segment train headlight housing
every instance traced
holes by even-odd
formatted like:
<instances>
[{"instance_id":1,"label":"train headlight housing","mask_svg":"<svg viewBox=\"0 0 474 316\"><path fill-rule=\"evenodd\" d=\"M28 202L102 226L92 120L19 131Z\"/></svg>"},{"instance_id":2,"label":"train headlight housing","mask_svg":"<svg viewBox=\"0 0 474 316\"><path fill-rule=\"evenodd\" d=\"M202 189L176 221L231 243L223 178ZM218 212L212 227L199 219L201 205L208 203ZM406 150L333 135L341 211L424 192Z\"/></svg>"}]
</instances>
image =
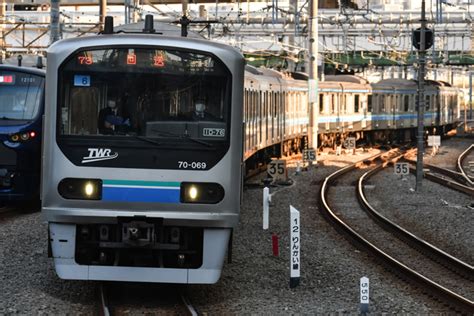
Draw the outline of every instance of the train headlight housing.
<instances>
[{"instance_id":1,"label":"train headlight housing","mask_svg":"<svg viewBox=\"0 0 474 316\"><path fill-rule=\"evenodd\" d=\"M32 131L28 131L30 132L22 132L13 134L9 136L9 139L10 141L15 143L20 142L25 142L32 138L36 137L36 132Z\"/></svg>"},{"instance_id":2,"label":"train headlight housing","mask_svg":"<svg viewBox=\"0 0 474 316\"><path fill-rule=\"evenodd\" d=\"M185 182L182 182L180 190L180 199L182 203L188 203L211 204L215 204L219 202L223 199L225 194L224 189L220 184L214 183Z\"/></svg>"},{"instance_id":3,"label":"train headlight housing","mask_svg":"<svg viewBox=\"0 0 474 316\"><path fill-rule=\"evenodd\" d=\"M70 178L66 178L61 180L58 186L58 191L61 196L66 199L94 200L100 200L102 196L102 180L98 179L88 179Z\"/></svg>"}]
</instances>

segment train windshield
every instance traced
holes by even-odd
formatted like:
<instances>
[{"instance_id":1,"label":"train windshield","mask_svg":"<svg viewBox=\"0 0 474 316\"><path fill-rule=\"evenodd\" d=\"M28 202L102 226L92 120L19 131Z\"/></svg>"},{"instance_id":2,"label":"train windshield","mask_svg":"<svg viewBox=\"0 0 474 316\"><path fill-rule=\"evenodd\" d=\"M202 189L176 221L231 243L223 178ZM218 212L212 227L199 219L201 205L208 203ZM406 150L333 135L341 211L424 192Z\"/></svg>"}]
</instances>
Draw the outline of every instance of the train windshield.
<instances>
[{"instance_id":1,"label":"train windshield","mask_svg":"<svg viewBox=\"0 0 474 316\"><path fill-rule=\"evenodd\" d=\"M183 143L184 137L214 143L228 140L230 116L230 97L231 73L218 59L205 53L171 49L143 48L143 47L129 48L120 47L97 50L80 51L62 65L59 71L59 134L67 136L81 135L135 139L154 139L158 142Z\"/></svg>"},{"instance_id":2,"label":"train windshield","mask_svg":"<svg viewBox=\"0 0 474 316\"><path fill-rule=\"evenodd\" d=\"M38 114L40 109L44 84L44 78L39 76L25 73L2 70L0 70L0 120L33 120Z\"/></svg>"}]
</instances>

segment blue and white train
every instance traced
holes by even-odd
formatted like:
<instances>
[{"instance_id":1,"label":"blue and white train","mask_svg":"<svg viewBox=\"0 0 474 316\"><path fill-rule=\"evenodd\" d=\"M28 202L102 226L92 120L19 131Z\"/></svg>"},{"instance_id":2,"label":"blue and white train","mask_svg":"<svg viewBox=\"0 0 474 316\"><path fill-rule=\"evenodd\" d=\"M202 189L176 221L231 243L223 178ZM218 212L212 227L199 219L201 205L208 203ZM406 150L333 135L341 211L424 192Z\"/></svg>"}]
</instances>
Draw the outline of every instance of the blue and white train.
<instances>
[{"instance_id":1,"label":"blue and white train","mask_svg":"<svg viewBox=\"0 0 474 316\"><path fill-rule=\"evenodd\" d=\"M42 182L42 212L49 225L49 243L58 276L67 279L187 283L215 283L219 278L232 231L239 221L242 158L242 98L244 70L244 57L236 50L228 46L204 40L167 36L157 32L147 23L147 31L138 33L113 33L110 27L103 35L59 41L48 49L48 58Z\"/></svg>"}]
</instances>

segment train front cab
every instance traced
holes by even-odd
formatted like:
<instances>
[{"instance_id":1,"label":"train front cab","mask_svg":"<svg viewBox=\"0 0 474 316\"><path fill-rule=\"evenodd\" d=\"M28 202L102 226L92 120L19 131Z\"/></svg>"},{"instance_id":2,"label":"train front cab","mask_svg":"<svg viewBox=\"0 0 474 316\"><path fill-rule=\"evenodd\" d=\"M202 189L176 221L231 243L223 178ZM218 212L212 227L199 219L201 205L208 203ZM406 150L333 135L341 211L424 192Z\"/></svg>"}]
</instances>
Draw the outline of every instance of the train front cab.
<instances>
[{"instance_id":1,"label":"train front cab","mask_svg":"<svg viewBox=\"0 0 474 316\"><path fill-rule=\"evenodd\" d=\"M39 197L41 146L42 117L44 108L44 83L45 72L38 69L22 67L0 65L0 197L0 204L12 201L24 201Z\"/></svg>"},{"instance_id":2,"label":"train front cab","mask_svg":"<svg viewBox=\"0 0 474 316\"><path fill-rule=\"evenodd\" d=\"M244 60L240 53L224 45L203 41L148 35L104 35L96 37L60 41L51 46L48 53L47 96L50 105L46 112L43 176L42 212L49 225L50 241L57 274L64 279L184 283L215 283L219 279L232 229L239 221L242 150L242 101ZM207 114L199 111L195 101L205 102ZM111 99L118 110L108 109ZM101 111L109 111L108 115L100 115ZM111 130L102 129L114 125Z\"/></svg>"}]
</instances>

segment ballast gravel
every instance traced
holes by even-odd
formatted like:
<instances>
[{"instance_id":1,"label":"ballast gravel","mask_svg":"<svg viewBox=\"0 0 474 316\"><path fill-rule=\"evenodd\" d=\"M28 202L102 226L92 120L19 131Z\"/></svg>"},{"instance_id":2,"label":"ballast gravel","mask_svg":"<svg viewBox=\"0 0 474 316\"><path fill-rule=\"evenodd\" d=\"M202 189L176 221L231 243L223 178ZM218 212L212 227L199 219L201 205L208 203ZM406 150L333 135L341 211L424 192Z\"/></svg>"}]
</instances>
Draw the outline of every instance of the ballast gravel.
<instances>
[{"instance_id":1,"label":"ballast gravel","mask_svg":"<svg viewBox=\"0 0 474 316\"><path fill-rule=\"evenodd\" d=\"M350 162L373 156L378 150L370 150L337 156L332 153L324 153L318 156L318 164L296 175L296 167L293 160L288 170L293 185L271 187L270 225L268 230L262 230L262 188L249 188L245 190L239 226L234 230L232 262L225 264L221 279L215 285L191 285L186 288L189 298L200 314L208 315L273 314L358 314L360 310L359 281L364 275L370 279L369 314L452 314L451 310L385 269L372 258L349 243L320 215L317 204L320 184L325 177ZM97 282L59 280L55 273L51 259L47 259L47 226L43 221L40 213L26 213L0 220L0 315L86 315L97 314ZM370 202L388 217L417 234L439 244L441 248L461 257L472 265L474 244L472 198L423 179L423 189L419 192L414 191L415 179L409 175L405 180L395 177L388 169L371 179L372 188L366 192ZM301 271L300 284L294 288L289 288L290 268L289 232L290 228L290 205L299 210L301 222ZM467 147L468 140L453 139L443 142L439 154L433 157L426 155L426 162L450 166L453 156ZM279 243L279 256L274 256L272 250L272 235L277 236Z\"/></svg>"}]
</instances>

